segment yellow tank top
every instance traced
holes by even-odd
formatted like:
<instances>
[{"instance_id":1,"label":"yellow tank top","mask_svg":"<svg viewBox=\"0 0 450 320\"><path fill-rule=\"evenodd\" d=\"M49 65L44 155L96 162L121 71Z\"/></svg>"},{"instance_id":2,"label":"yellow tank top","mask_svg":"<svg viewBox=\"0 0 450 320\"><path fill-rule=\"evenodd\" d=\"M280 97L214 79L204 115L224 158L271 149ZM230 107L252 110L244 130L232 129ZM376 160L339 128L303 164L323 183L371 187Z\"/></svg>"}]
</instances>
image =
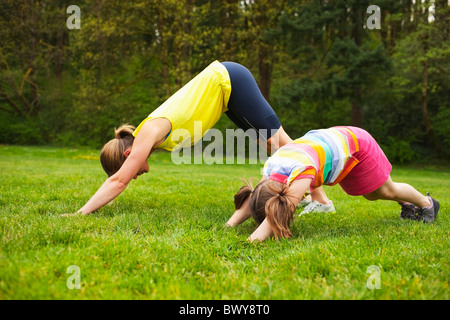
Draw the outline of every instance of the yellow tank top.
<instances>
[{"instance_id":1,"label":"yellow tank top","mask_svg":"<svg viewBox=\"0 0 450 320\"><path fill-rule=\"evenodd\" d=\"M182 146L186 147L186 141L190 141L190 145L194 145L197 141L201 139L205 133L215 125L220 118L223 112L228 111L227 107L231 92L231 82L227 69L219 61L215 61L194 78L180 89L142 121L136 129L133 134L136 137L144 124L151 119L160 118L166 118L172 123L172 129L168 137L157 147L171 151ZM194 122L201 121L201 134L200 131L200 123L195 124L196 133L194 130ZM185 142L179 145L183 141Z\"/></svg>"}]
</instances>

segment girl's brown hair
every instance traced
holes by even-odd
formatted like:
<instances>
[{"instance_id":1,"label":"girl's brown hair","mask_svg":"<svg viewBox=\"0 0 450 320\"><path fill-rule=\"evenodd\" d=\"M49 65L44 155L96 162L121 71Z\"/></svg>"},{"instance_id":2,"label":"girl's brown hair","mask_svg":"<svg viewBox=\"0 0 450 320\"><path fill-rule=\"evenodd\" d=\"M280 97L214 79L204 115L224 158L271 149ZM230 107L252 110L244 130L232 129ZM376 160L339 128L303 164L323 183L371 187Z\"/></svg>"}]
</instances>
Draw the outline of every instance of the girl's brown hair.
<instances>
[{"instance_id":1,"label":"girl's brown hair","mask_svg":"<svg viewBox=\"0 0 450 320\"><path fill-rule=\"evenodd\" d=\"M103 147L100 154L100 160L103 168L109 177L116 173L122 166L126 159L124 153L128 148L132 146L134 139L133 133L135 128L136 127L126 124L121 126L117 129L115 129L115 138L106 143Z\"/></svg>"},{"instance_id":2,"label":"girl's brown hair","mask_svg":"<svg viewBox=\"0 0 450 320\"><path fill-rule=\"evenodd\" d=\"M267 179L262 181L261 181L254 190L251 184L244 181L245 185L241 188L235 196L235 206L236 210L240 208L245 200L250 196L251 196L249 204L252 216L257 223L261 224L266 217L275 235L275 239L282 238L288 238L292 236L292 234L289 229L290 222L293 220L295 211L295 204L287 197L289 185Z\"/></svg>"}]
</instances>

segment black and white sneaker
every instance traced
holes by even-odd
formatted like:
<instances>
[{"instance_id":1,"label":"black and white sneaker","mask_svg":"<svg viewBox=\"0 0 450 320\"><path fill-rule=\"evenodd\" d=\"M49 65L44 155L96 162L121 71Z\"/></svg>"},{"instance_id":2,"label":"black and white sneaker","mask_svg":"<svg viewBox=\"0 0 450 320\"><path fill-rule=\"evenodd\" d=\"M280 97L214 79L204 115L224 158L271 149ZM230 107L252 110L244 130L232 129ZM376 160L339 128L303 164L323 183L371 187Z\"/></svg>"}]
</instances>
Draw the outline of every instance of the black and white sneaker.
<instances>
[{"instance_id":1,"label":"black and white sneaker","mask_svg":"<svg viewBox=\"0 0 450 320\"><path fill-rule=\"evenodd\" d=\"M413 204L408 202L404 203L399 203L401 206L401 212L400 217L401 219L405 219L418 220L417 215L417 213L420 208Z\"/></svg>"}]
</instances>

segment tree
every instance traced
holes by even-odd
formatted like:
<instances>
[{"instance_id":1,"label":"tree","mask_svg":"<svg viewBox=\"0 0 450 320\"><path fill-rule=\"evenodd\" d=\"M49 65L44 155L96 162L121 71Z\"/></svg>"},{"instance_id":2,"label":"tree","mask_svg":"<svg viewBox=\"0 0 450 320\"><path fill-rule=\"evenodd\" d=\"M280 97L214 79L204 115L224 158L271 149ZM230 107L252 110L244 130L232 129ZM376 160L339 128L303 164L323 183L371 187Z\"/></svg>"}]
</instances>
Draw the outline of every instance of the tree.
<instances>
[{"instance_id":1,"label":"tree","mask_svg":"<svg viewBox=\"0 0 450 320\"><path fill-rule=\"evenodd\" d=\"M442 146L442 142L448 139L450 129L445 130L439 128L440 135L437 135L432 119L438 114L449 107L449 95L448 76L450 56L450 40L449 35L450 7L442 1L436 3L435 21L428 22L428 9L431 3L416 3L414 17L416 28L398 42L393 56L395 61L397 72L392 79L396 92L404 102L411 101L407 107L423 117L419 127L424 134L417 133L417 139L427 139L441 155L446 153Z\"/></svg>"}]
</instances>

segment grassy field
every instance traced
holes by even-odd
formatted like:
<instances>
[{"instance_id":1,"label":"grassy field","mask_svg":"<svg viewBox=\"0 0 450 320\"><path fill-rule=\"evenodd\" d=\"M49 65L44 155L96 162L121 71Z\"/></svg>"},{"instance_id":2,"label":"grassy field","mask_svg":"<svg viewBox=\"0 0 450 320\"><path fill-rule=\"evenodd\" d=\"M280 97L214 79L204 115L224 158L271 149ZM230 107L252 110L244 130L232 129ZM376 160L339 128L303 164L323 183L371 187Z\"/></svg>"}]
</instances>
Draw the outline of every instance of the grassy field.
<instances>
[{"instance_id":1,"label":"grassy field","mask_svg":"<svg viewBox=\"0 0 450 320\"><path fill-rule=\"evenodd\" d=\"M333 214L309 214L293 220L293 238L261 243L249 243L245 240L257 226L251 219L237 228L225 228L224 224L233 212L233 196L241 184L239 178L259 178L260 165L173 165L169 153L157 153L149 159L151 172L130 183L126 191L111 204L86 217L62 218L61 214L79 210L106 178L98 161L98 151L70 149L0 146L0 299L304 299L449 299L449 237L450 173L427 168L423 170L395 167L391 175L395 181L408 182L424 193L428 191L441 202L441 210L434 224L400 220L400 205L390 202L370 202L360 197L349 197L337 186L324 188L338 210ZM380 289L369 289L367 268L374 265L380 268ZM69 289L67 283L72 274L67 272L68 266L79 266L81 289Z\"/></svg>"}]
</instances>

